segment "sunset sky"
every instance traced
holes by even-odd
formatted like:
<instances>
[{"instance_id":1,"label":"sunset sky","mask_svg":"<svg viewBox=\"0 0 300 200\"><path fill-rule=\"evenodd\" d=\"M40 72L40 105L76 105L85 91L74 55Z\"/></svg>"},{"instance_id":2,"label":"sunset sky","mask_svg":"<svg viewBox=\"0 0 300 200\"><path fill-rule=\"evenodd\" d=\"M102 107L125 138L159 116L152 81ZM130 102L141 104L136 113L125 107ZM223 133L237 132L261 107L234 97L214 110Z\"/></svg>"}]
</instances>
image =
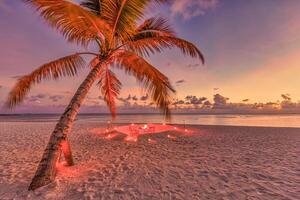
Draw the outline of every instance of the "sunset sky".
<instances>
[{"instance_id":1,"label":"sunset sky","mask_svg":"<svg viewBox=\"0 0 300 200\"><path fill-rule=\"evenodd\" d=\"M212 99L213 94L217 92L229 98L231 102L240 102L244 99L250 99L250 102L265 102L279 100L281 94L289 93L294 101L300 100L300 11L300 0L253 0L249 1L237 0L178 0L171 3L149 11L148 15L161 15L167 17L177 32L179 36L196 44L206 57L206 65L201 65L199 61L185 57L176 50L167 50L162 54L158 54L149 58L150 62L168 76L177 90L176 98L183 98L188 95L202 96ZM34 9L19 1L13 0L0 0L0 7L0 103L4 102L7 94L14 84L17 76L29 73L35 68L54 59L79 51L80 48L73 44L67 43L57 31L51 28L35 13ZM49 81L35 87L28 97L37 97L38 101L27 102L28 106L41 105L65 105L89 71L82 71L82 76L77 78L63 79L57 82ZM130 94L140 96L144 95L134 79L125 75L121 72L116 72L120 75L123 86L121 97L126 97ZM89 95L88 103L95 103L96 97L101 94L95 87Z\"/></svg>"}]
</instances>

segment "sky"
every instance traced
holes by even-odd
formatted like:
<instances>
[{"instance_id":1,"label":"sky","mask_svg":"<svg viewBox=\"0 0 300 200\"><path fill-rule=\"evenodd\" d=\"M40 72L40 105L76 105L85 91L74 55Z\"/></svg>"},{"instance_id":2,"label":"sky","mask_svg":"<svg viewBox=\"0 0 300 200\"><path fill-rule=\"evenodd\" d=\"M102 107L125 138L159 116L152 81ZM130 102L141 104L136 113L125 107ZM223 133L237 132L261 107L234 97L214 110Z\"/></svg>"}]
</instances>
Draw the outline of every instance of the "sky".
<instances>
[{"instance_id":1,"label":"sky","mask_svg":"<svg viewBox=\"0 0 300 200\"><path fill-rule=\"evenodd\" d=\"M229 101L238 103L248 98L250 103L265 102L275 102L281 99L281 94L288 94L295 101L300 100L300 81L299 77L300 67L300 0L253 0L249 1L239 0L177 0L158 8L150 7L147 16L156 15L167 17L179 36L195 44L204 54L206 61L204 66L198 60L183 56L178 50L167 50L161 54L152 56L147 60L169 77L177 92L173 99L183 99L187 96L205 97L212 102L214 94L219 93L229 98ZM57 31L49 27L33 9L20 1L0 0L0 105L4 102L17 77L29 73L34 69L51 60L79 51L81 48L65 41ZM88 72L83 70L79 77L64 79L56 82L52 81L47 81L33 88L24 104L18 108L20 112L36 112L52 110L66 105ZM134 78L126 76L123 72L116 71L123 85L120 104L128 95L135 96L139 99L146 95L140 88ZM85 102L86 106L102 105L104 104L98 97L101 93L94 87Z\"/></svg>"}]
</instances>

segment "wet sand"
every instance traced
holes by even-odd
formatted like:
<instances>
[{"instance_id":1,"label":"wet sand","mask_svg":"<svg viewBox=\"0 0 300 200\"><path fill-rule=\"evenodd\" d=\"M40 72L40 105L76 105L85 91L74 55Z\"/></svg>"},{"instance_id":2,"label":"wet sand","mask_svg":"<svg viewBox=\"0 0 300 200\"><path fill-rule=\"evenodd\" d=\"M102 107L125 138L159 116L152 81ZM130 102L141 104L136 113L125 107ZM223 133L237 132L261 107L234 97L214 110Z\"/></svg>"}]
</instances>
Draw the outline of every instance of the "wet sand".
<instances>
[{"instance_id":1,"label":"wet sand","mask_svg":"<svg viewBox=\"0 0 300 200\"><path fill-rule=\"evenodd\" d=\"M76 164L72 167L59 166L59 172L55 183L32 192L28 192L27 187L34 173L44 148L54 126L54 122L0 122L0 199L125 199L281 199L300 199L300 129L292 128L271 128L220 126L189 126L188 130L193 130L193 134L185 135L172 131L151 135L145 135L139 138L138 142L125 142L122 134L113 139L106 139L100 134L90 133L89 128L98 128L102 126L94 122L83 122L77 121L70 138Z\"/></svg>"}]
</instances>

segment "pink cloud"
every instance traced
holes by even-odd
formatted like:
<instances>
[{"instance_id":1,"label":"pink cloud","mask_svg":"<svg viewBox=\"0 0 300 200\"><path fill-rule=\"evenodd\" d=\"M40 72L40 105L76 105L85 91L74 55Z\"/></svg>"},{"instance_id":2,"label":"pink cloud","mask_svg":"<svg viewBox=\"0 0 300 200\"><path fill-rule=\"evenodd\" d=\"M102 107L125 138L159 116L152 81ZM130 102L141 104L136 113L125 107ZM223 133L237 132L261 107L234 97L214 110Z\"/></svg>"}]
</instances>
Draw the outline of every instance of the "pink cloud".
<instances>
[{"instance_id":1,"label":"pink cloud","mask_svg":"<svg viewBox=\"0 0 300 200\"><path fill-rule=\"evenodd\" d=\"M220 0L175 0L171 6L171 12L173 16L180 16L187 20L197 16L205 14L206 11L210 9L212 9L216 7L219 1Z\"/></svg>"}]
</instances>

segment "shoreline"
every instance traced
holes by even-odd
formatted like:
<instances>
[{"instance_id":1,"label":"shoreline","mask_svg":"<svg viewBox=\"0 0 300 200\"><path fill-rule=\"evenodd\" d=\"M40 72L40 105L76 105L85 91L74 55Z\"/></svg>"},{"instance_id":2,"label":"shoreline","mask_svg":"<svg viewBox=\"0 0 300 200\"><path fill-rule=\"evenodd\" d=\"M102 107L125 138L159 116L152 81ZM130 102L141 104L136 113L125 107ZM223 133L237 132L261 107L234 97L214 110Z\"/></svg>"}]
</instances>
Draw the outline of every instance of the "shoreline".
<instances>
[{"instance_id":1,"label":"shoreline","mask_svg":"<svg viewBox=\"0 0 300 200\"><path fill-rule=\"evenodd\" d=\"M272 129L276 128L281 129L300 129L300 127L296 127L280 126L268 126L260 125L262 126L246 125L228 125L208 124L185 124L188 127L198 128L215 127L222 127L241 128L259 128ZM33 124L45 123L54 124L58 122L58 120L43 120L37 121L39 120L31 121L21 121L23 120L16 121L10 120L12 121L1 121L0 119L0 124L9 123L35 123ZM97 123L100 127L104 127L108 124L104 122L91 121L88 123ZM131 124L127 122L121 123L117 122L112 124L117 126L121 125L126 125ZM179 126L183 126L185 125L182 123L167 123L165 124ZM76 120L74 123L75 126L78 123L82 123L85 121L83 120ZM133 123L136 124L148 124L146 123ZM162 124L160 123L151 123L154 124Z\"/></svg>"},{"instance_id":2,"label":"shoreline","mask_svg":"<svg viewBox=\"0 0 300 200\"><path fill-rule=\"evenodd\" d=\"M269 127L300 128L300 115L196 115L192 114L190 115L173 115L171 121L166 121L166 123L173 124L200 125L213 125L234 126ZM21 122L28 123L35 122L39 123L43 122L46 123L51 122L56 123L60 117L57 115L14 115L12 116L0 116L0 123L12 122L14 123ZM164 123L164 118L160 115L119 115L113 123L117 124L119 123L123 124L140 123L155 123L157 124ZM112 120L110 115L79 115L76 119L75 123L82 122L96 122L100 124L105 124Z\"/></svg>"}]
</instances>

